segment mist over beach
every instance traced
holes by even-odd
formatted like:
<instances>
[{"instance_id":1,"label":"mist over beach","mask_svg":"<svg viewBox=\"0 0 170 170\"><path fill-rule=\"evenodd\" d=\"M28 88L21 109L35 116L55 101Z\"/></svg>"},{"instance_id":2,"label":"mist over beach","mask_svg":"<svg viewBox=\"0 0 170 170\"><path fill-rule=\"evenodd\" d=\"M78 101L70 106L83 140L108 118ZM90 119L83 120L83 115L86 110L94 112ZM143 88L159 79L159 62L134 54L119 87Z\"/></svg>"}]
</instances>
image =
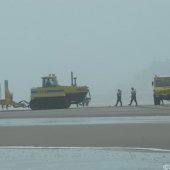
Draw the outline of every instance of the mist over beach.
<instances>
[{"instance_id":1,"label":"mist over beach","mask_svg":"<svg viewBox=\"0 0 170 170\"><path fill-rule=\"evenodd\" d=\"M85 0L87 1L67 0L49 0L48 2L44 0L24 0L10 1L0 1L0 18L1 22L0 41L0 57L1 61L0 74L1 72L0 81L3 93L3 81L8 79L10 88L16 101L25 100L30 101L30 89L33 87L41 86L41 77L50 74L56 74L61 85L70 85L70 73L72 70L77 78L78 85L86 85L90 87L92 98L92 105L112 105L117 88L121 88L123 92L124 103L127 104L130 96L130 87L135 86L140 103L148 104L152 103L152 90L151 83L155 74L169 76L169 59L170 53L169 46L170 40L169 36L170 24L170 13L169 9L170 5L170 0L159 1L161 0L149 1L145 0L141 1L127 0L120 1L116 0Z\"/></svg>"}]
</instances>

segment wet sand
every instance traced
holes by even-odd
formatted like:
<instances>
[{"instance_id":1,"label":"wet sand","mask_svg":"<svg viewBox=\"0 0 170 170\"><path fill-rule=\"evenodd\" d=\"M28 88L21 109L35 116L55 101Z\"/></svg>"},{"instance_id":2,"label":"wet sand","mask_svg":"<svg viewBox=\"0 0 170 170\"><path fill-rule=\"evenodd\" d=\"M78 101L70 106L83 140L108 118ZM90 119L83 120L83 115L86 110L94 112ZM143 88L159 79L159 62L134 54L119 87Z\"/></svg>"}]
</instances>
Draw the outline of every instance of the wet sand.
<instances>
[{"instance_id":1,"label":"wet sand","mask_svg":"<svg viewBox=\"0 0 170 170\"><path fill-rule=\"evenodd\" d=\"M170 124L157 124L121 124L99 125L71 125L37 126L22 126L6 127L4 126L0 127L0 146L44 146L67 147L134 147L151 148L170 149ZM87 108L60 110L38 111L18 111L0 112L0 119L7 118L23 118L36 117L34 118L43 117L92 117L90 116L96 117L101 116L103 117L108 116L112 117L117 116L145 116L170 115L170 107L161 107L148 106L146 107L133 107L115 108L111 107L101 108Z\"/></svg>"},{"instance_id":2,"label":"wet sand","mask_svg":"<svg viewBox=\"0 0 170 170\"><path fill-rule=\"evenodd\" d=\"M159 125L161 124L156 125L140 124L141 125L135 124L137 125L92 125L84 126L86 125L66 126L49 126L19 127L0 127L0 146L45 146L66 147L134 147L153 148L170 149L170 125Z\"/></svg>"}]
</instances>

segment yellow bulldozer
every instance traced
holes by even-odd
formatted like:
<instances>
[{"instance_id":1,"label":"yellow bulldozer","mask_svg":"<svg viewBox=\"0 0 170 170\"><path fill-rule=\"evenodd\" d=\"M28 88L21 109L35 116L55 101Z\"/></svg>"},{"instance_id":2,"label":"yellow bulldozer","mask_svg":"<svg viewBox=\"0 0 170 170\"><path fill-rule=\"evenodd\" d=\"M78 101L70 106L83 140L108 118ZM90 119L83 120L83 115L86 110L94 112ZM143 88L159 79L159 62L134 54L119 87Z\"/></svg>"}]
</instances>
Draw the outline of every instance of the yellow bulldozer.
<instances>
[{"instance_id":1,"label":"yellow bulldozer","mask_svg":"<svg viewBox=\"0 0 170 170\"><path fill-rule=\"evenodd\" d=\"M13 99L13 96L9 89L7 80L4 81L5 93L5 99L0 99L0 105L2 106L2 110L5 106L7 110L9 106L16 108L20 107L24 108L29 107L33 110L55 109L59 109L68 108L73 104L79 105L84 106L88 106L89 103L91 99L89 88L86 86L77 86L76 77L73 77L73 73L71 71L71 86L65 86L59 85L56 77L55 74L51 74L42 78L42 85L41 87L37 87L31 88L31 98L30 102L23 100L19 102L15 102Z\"/></svg>"},{"instance_id":2,"label":"yellow bulldozer","mask_svg":"<svg viewBox=\"0 0 170 170\"><path fill-rule=\"evenodd\" d=\"M77 86L76 77L73 77L73 73L71 71L71 86L67 86L59 85L56 77L55 74L51 74L42 78L42 87L36 87L31 89L31 95L30 108L33 110L38 110L43 109L41 110L48 109L61 109L68 108L73 104L84 106L88 106L89 103L91 99L89 88L86 86Z\"/></svg>"}]
</instances>

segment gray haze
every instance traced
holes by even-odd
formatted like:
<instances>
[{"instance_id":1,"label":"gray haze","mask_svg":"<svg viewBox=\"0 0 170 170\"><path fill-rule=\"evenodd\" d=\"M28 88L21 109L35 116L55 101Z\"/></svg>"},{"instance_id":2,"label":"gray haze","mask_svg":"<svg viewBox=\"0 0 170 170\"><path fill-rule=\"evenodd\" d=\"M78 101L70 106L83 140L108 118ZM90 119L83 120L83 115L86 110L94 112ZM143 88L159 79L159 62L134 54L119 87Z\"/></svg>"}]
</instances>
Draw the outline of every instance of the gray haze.
<instances>
[{"instance_id":1,"label":"gray haze","mask_svg":"<svg viewBox=\"0 0 170 170\"><path fill-rule=\"evenodd\" d=\"M155 74L170 76L170 50L169 46L170 42L170 0L1 0L0 3L0 67L0 82L3 89L3 81L8 78L10 88L14 95L14 99L17 101L24 99L30 101L30 87L41 86L41 77L52 73L56 74L61 85L70 85L70 72L73 71L78 80L78 85L88 85L90 88L94 105L110 105L115 103L115 96L117 88L122 88L125 104L129 103L129 91L131 86L135 86L138 93L139 103L152 103L152 91L151 82Z\"/></svg>"}]
</instances>

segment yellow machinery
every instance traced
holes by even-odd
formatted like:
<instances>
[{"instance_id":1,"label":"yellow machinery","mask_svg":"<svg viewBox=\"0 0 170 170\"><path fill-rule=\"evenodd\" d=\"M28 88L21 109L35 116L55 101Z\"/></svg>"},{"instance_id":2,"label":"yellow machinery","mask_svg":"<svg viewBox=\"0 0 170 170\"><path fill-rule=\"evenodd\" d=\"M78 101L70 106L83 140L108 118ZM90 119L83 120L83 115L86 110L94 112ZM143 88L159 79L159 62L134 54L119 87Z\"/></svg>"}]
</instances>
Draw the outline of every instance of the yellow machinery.
<instances>
[{"instance_id":1,"label":"yellow machinery","mask_svg":"<svg viewBox=\"0 0 170 170\"><path fill-rule=\"evenodd\" d=\"M89 89L87 86L77 86L76 81L76 77L73 77L73 73L71 73L71 86L63 86L59 85L56 76L53 74L48 75L50 76L42 77L42 87L38 87L34 88L31 89L31 96L30 107L32 110L47 109L56 109L69 108L71 104L75 104L80 105L78 104L84 105L88 105L91 99ZM86 96L89 94L89 97Z\"/></svg>"},{"instance_id":2,"label":"yellow machinery","mask_svg":"<svg viewBox=\"0 0 170 170\"><path fill-rule=\"evenodd\" d=\"M170 100L170 77L161 77L155 76L153 83L152 83L154 87L154 104L156 105L160 105L161 101L166 100Z\"/></svg>"},{"instance_id":3,"label":"yellow machinery","mask_svg":"<svg viewBox=\"0 0 170 170\"><path fill-rule=\"evenodd\" d=\"M15 108L20 107L24 107L24 108L29 106L29 103L24 100L17 103L18 102L13 101L13 97L12 93L10 93L8 86L8 81L6 80L4 81L5 93L5 99L1 99L0 101L0 105L1 105L3 109L5 105L8 110L8 107L13 106Z\"/></svg>"}]
</instances>

